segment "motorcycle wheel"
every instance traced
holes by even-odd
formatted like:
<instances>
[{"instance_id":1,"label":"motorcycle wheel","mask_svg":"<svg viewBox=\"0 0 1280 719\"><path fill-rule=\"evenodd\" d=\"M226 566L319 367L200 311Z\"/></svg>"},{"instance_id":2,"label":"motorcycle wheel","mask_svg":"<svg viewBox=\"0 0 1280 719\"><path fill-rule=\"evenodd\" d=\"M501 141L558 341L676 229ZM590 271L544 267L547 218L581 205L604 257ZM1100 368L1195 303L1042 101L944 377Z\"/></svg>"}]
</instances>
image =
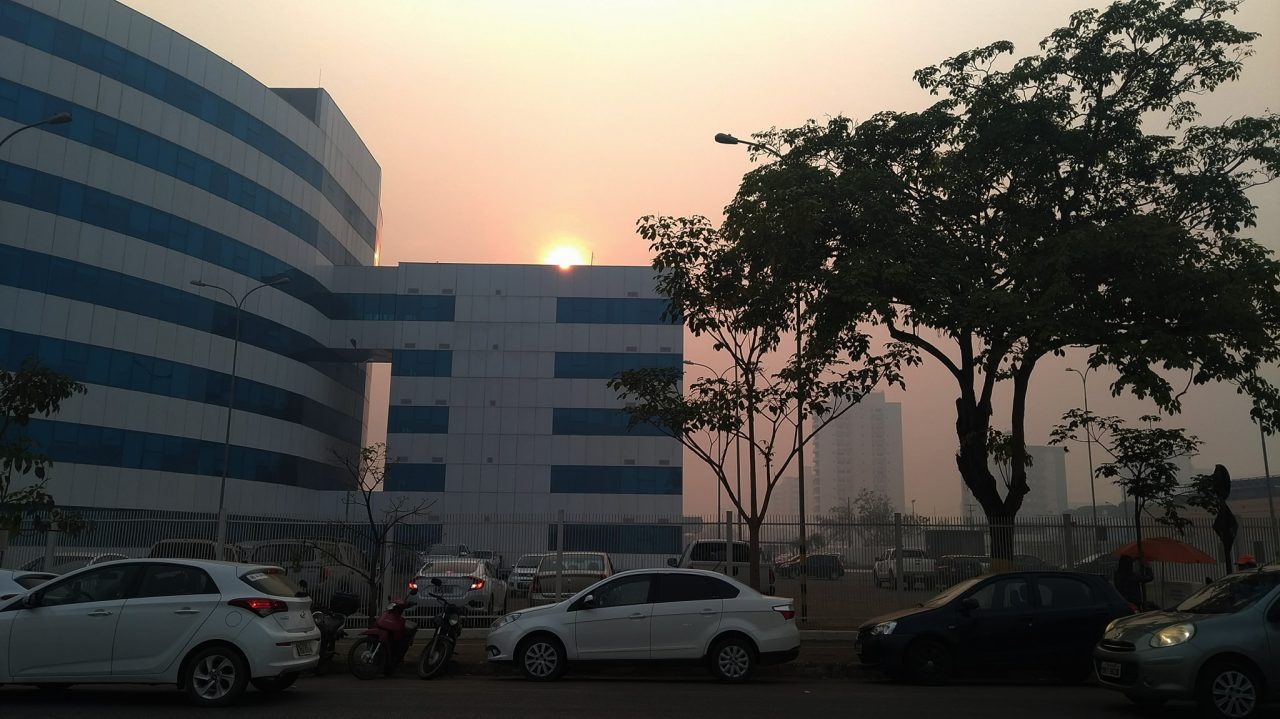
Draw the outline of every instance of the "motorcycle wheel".
<instances>
[{"instance_id":1,"label":"motorcycle wheel","mask_svg":"<svg viewBox=\"0 0 1280 719\"><path fill-rule=\"evenodd\" d=\"M417 672L420 679L431 679L441 674L448 663L454 649L454 640L449 637L437 635L424 650L419 659Z\"/></svg>"},{"instance_id":2,"label":"motorcycle wheel","mask_svg":"<svg viewBox=\"0 0 1280 719\"><path fill-rule=\"evenodd\" d=\"M375 678L382 674L388 653L387 648L382 646L376 637L366 637L355 642L350 649L348 656L348 666L352 674L359 679L366 680Z\"/></svg>"}]
</instances>

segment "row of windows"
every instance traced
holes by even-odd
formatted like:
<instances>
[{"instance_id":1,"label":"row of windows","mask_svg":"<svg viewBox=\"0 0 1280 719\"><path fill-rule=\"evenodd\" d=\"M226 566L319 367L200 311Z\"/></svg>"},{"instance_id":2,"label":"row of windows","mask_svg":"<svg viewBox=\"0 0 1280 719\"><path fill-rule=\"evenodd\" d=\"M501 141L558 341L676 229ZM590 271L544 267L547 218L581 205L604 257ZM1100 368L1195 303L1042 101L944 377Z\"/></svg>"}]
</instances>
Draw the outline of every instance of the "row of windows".
<instances>
[{"instance_id":1,"label":"row of windows","mask_svg":"<svg viewBox=\"0 0 1280 719\"><path fill-rule=\"evenodd\" d=\"M235 331L235 308L206 297L113 271L6 245L0 245L0 284L112 308L231 338ZM364 374L355 364L333 362L333 352L302 333L246 311L241 313L240 330L241 341L308 364L357 393L364 392Z\"/></svg>"},{"instance_id":2,"label":"row of windows","mask_svg":"<svg viewBox=\"0 0 1280 719\"><path fill-rule=\"evenodd\" d=\"M42 366L69 375L82 382L225 406L230 384L230 375L203 368L139 354L92 345L0 329L0 367L16 370L29 355L38 358ZM310 398L240 376L235 383L235 409L304 425L352 445L359 445L363 428L360 418L347 416Z\"/></svg>"},{"instance_id":3,"label":"row of windows","mask_svg":"<svg viewBox=\"0 0 1280 719\"><path fill-rule=\"evenodd\" d=\"M682 491L682 471L680 467L642 466L611 466L555 465L550 468L550 493L680 495Z\"/></svg>"},{"instance_id":4,"label":"row of windows","mask_svg":"<svg viewBox=\"0 0 1280 719\"><path fill-rule=\"evenodd\" d=\"M108 152L196 187L256 214L282 228L317 249L335 265L356 265L360 264L329 230L305 211L263 186L184 147L92 110L8 81L0 80L0 115L23 124L35 122L61 111L72 111L75 120L57 132L86 145Z\"/></svg>"},{"instance_id":5,"label":"row of windows","mask_svg":"<svg viewBox=\"0 0 1280 719\"><path fill-rule=\"evenodd\" d=\"M452 352L447 350L393 350L391 372L393 376L428 377L450 377L452 373Z\"/></svg>"},{"instance_id":6,"label":"row of windows","mask_svg":"<svg viewBox=\"0 0 1280 719\"><path fill-rule=\"evenodd\" d=\"M445 488L446 464L396 463L389 463L386 467L384 477L384 491L393 491L443 492Z\"/></svg>"},{"instance_id":7,"label":"row of windows","mask_svg":"<svg viewBox=\"0 0 1280 719\"><path fill-rule=\"evenodd\" d=\"M680 525L643 525L635 524L617 525L565 524L563 551L590 551L623 554L641 554L678 555L683 551L682 531ZM548 525L548 551L557 549L557 524Z\"/></svg>"},{"instance_id":8,"label":"row of windows","mask_svg":"<svg viewBox=\"0 0 1280 719\"><path fill-rule=\"evenodd\" d=\"M554 376L558 378L577 379L611 379L628 370L647 368L682 368L682 355L667 353L601 353L579 352L557 352L555 356Z\"/></svg>"},{"instance_id":9,"label":"row of windows","mask_svg":"<svg viewBox=\"0 0 1280 719\"><path fill-rule=\"evenodd\" d=\"M81 29L8 0L0 0L0 34L96 72L145 93L219 128L272 158L321 192L371 248L376 245L376 226L341 186L314 157L258 118L200 85L162 66Z\"/></svg>"},{"instance_id":10,"label":"row of windows","mask_svg":"<svg viewBox=\"0 0 1280 719\"><path fill-rule=\"evenodd\" d=\"M224 443L174 436L48 420L32 420L26 429L26 434L37 443L40 450L56 463L70 463L213 476L220 476L223 468ZM351 480L339 467L295 456L241 446L231 446L228 477L279 484L319 490L343 490L350 488Z\"/></svg>"},{"instance_id":11,"label":"row of windows","mask_svg":"<svg viewBox=\"0 0 1280 719\"><path fill-rule=\"evenodd\" d=\"M639 298L583 298L579 297L567 298L557 298L557 323L631 324L646 324L663 325L680 324L679 317L665 317L670 306L667 299Z\"/></svg>"},{"instance_id":12,"label":"row of windows","mask_svg":"<svg viewBox=\"0 0 1280 719\"><path fill-rule=\"evenodd\" d=\"M411 321L426 321L449 322L454 321L455 307L455 297L442 295L408 295L365 293L333 294L333 304L328 317L336 320Z\"/></svg>"},{"instance_id":13,"label":"row of windows","mask_svg":"<svg viewBox=\"0 0 1280 719\"><path fill-rule=\"evenodd\" d=\"M449 423L449 408L445 406L410 406L394 405L389 408L387 433L426 434L447 434Z\"/></svg>"},{"instance_id":14,"label":"row of windows","mask_svg":"<svg viewBox=\"0 0 1280 719\"><path fill-rule=\"evenodd\" d=\"M554 408L552 435L626 436L671 436L649 422L643 422L630 426L630 413L621 409L589 408Z\"/></svg>"}]
</instances>

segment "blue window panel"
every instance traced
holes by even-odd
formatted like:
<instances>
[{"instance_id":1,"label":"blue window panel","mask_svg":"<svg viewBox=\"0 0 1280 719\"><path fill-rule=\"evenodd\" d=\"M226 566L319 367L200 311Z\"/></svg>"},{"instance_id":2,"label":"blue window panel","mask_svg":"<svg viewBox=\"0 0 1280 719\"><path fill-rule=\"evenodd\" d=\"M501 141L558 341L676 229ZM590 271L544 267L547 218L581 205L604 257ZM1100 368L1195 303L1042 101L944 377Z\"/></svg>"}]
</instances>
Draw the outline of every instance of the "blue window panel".
<instances>
[{"instance_id":1,"label":"blue window panel","mask_svg":"<svg viewBox=\"0 0 1280 719\"><path fill-rule=\"evenodd\" d=\"M392 350L392 376L433 377L450 377L452 373L452 352L447 350Z\"/></svg>"},{"instance_id":2,"label":"blue window panel","mask_svg":"<svg viewBox=\"0 0 1280 719\"><path fill-rule=\"evenodd\" d=\"M445 487L446 464L387 463L384 478L384 491L392 491L444 492Z\"/></svg>"},{"instance_id":3,"label":"blue window panel","mask_svg":"<svg viewBox=\"0 0 1280 719\"><path fill-rule=\"evenodd\" d=\"M389 408L387 433L421 434L448 434L449 408L445 406L412 406L394 405Z\"/></svg>"},{"instance_id":4,"label":"blue window panel","mask_svg":"<svg viewBox=\"0 0 1280 719\"><path fill-rule=\"evenodd\" d=\"M50 420L32 420L24 432L36 445L56 463L69 463L216 476L221 475L223 443ZM291 455L232 445L228 475L234 478L322 490L345 490L351 488L352 480L342 469L333 465Z\"/></svg>"},{"instance_id":5,"label":"blue window panel","mask_svg":"<svg viewBox=\"0 0 1280 719\"><path fill-rule=\"evenodd\" d=\"M237 106L185 77L83 30L9 0L0 0L0 35L49 53L130 86L220 128L275 160L321 192L371 248L376 246L376 226L320 162L276 130Z\"/></svg>"},{"instance_id":6,"label":"blue window panel","mask_svg":"<svg viewBox=\"0 0 1280 719\"><path fill-rule=\"evenodd\" d=\"M678 525L594 524L565 524L563 551L592 551L619 554L640 554L679 555L683 550L682 528ZM554 551L556 547L557 524L548 525L548 550Z\"/></svg>"},{"instance_id":7,"label":"blue window panel","mask_svg":"<svg viewBox=\"0 0 1280 719\"><path fill-rule=\"evenodd\" d=\"M0 245L0 284L104 306L232 338L235 330L235 308L201 295L108 270L7 245ZM365 373L355 364L339 362L335 353L310 337L285 326L246 311L241 314L240 341L310 365L320 372L358 393L364 392ZM115 368L111 375L112 383L129 382L126 368Z\"/></svg>"},{"instance_id":8,"label":"blue window panel","mask_svg":"<svg viewBox=\"0 0 1280 719\"><path fill-rule=\"evenodd\" d=\"M554 408L552 434L557 435L628 436L670 436L650 423L641 423L629 428L630 415L624 410L620 409L588 408Z\"/></svg>"},{"instance_id":9,"label":"blue window panel","mask_svg":"<svg viewBox=\"0 0 1280 719\"><path fill-rule=\"evenodd\" d=\"M341 293L333 295L333 306L329 318L340 320L429 321L449 322L454 320L455 297L442 295L409 295L362 293Z\"/></svg>"},{"instance_id":10,"label":"blue window panel","mask_svg":"<svg viewBox=\"0 0 1280 719\"><path fill-rule=\"evenodd\" d=\"M556 352L554 377L570 379L613 379L628 370L651 368L682 368L682 355L667 353L600 353L578 352Z\"/></svg>"},{"instance_id":11,"label":"blue window panel","mask_svg":"<svg viewBox=\"0 0 1280 719\"><path fill-rule=\"evenodd\" d=\"M557 301L557 323L627 324L640 324L663 325L679 324L678 318L663 319L663 314L668 311L669 303L667 299L639 298L599 298L559 297Z\"/></svg>"},{"instance_id":12,"label":"blue window panel","mask_svg":"<svg viewBox=\"0 0 1280 719\"><path fill-rule=\"evenodd\" d=\"M207 369L125 351L0 329L0 368L16 370L28 356L36 357L42 366L68 375L82 382L225 406L230 385L229 375ZM235 409L304 425L352 445L359 445L362 433L361 417L350 416L306 397L239 376L236 382Z\"/></svg>"},{"instance_id":13,"label":"blue window panel","mask_svg":"<svg viewBox=\"0 0 1280 719\"><path fill-rule=\"evenodd\" d=\"M682 494L682 471L680 467L649 466L611 466L555 465L550 468L550 493L678 495Z\"/></svg>"}]
</instances>

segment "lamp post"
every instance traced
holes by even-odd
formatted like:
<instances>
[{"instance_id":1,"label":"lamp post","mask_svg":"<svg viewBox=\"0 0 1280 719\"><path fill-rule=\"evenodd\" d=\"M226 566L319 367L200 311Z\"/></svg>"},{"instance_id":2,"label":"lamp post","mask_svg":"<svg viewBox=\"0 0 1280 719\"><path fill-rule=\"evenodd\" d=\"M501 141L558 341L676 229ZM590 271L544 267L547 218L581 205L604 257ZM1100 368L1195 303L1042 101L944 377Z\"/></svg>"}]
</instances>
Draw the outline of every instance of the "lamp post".
<instances>
[{"instance_id":1,"label":"lamp post","mask_svg":"<svg viewBox=\"0 0 1280 719\"><path fill-rule=\"evenodd\" d=\"M1280 554L1280 527L1277 523L1277 516L1275 508L1266 442L1266 434L1263 425L1259 422L1264 470L1264 481L1266 489L1268 502L1268 509L1273 542L1272 557Z\"/></svg>"},{"instance_id":2,"label":"lamp post","mask_svg":"<svg viewBox=\"0 0 1280 719\"><path fill-rule=\"evenodd\" d=\"M803 371L797 374L797 416L795 442L797 465L798 500L800 507L799 527L800 579L800 614L802 622L807 619L807 531L806 520L803 428L805 419L806 391L803 380ZM764 144L743 140L727 133L718 133L713 137L716 143L730 145L745 145L770 154L781 161L786 158L776 149ZM802 304L801 293L797 292L795 299L795 324L796 360L798 365L802 360Z\"/></svg>"},{"instance_id":3,"label":"lamp post","mask_svg":"<svg viewBox=\"0 0 1280 719\"><path fill-rule=\"evenodd\" d=\"M1089 480L1091 496L1092 516L1094 527L1095 537L1099 535L1100 530L1098 522L1095 486L1094 466L1092 456L1092 442L1091 429L1086 423L1086 442L1089 471ZM1088 414L1087 383L1087 374L1094 369L1088 365L1084 371L1077 370L1073 368L1067 368L1067 372L1073 372L1079 375L1082 381L1084 404L1084 411Z\"/></svg>"},{"instance_id":4,"label":"lamp post","mask_svg":"<svg viewBox=\"0 0 1280 719\"><path fill-rule=\"evenodd\" d=\"M61 112L39 121L22 126L12 131L2 139L0 139L0 147L16 134L25 130L44 125L66 124L72 121L72 115L68 112Z\"/></svg>"},{"instance_id":5,"label":"lamp post","mask_svg":"<svg viewBox=\"0 0 1280 719\"><path fill-rule=\"evenodd\" d=\"M189 281L194 286L219 290L228 295L235 307L234 318L233 350L227 406L227 412L224 439L223 463L219 495L215 547L215 557L222 557L226 539L227 519L225 508L225 497L229 467L230 436L234 403L241 311L246 300L255 292L266 287L285 285L291 280L287 277L281 277L269 282L261 283L245 292L239 299L228 289L198 280Z\"/></svg>"}]
</instances>

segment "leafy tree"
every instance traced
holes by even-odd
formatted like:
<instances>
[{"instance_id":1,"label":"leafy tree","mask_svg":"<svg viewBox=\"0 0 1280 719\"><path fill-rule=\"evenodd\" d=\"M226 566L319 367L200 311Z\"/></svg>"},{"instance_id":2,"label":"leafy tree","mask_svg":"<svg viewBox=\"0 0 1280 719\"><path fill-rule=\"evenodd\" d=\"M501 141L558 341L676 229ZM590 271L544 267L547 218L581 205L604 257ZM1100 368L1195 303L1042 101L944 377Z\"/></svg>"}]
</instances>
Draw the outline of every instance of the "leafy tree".
<instances>
[{"instance_id":1,"label":"leafy tree","mask_svg":"<svg viewBox=\"0 0 1280 719\"><path fill-rule=\"evenodd\" d=\"M638 222L639 234L651 243L658 291L671 299L667 317L680 319L695 336L708 336L730 366L706 376L687 377L683 368L654 368L625 371L608 383L625 405L632 426L646 422L676 440L710 468L746 527L750 549L752 586L760 587L760 534L775 487L809 440L881 383L901 384L900 365L911 360L910 353L895 344L882 353L871 353L869 337L848 332L840 342L812 343L802 352L789 353L781 347L782 334L793 327L811 331L813 316L790 292L780 294L767 274L745 274L732 244L704 218L645 217ZM747 482L741 494L729 478L728 463L739 441L744 451ZM801 422L800 398L808 422ZM782 364L778 372L767 369Z\"/></svg>"},{"instance_id":2,"label":"leafy tree","mask_svg":"<svg viewBox=\"0 0 1280 719\"><path fill-rule=\"evenodd\" d=\"M74 532L84 526L78 515L58 511L53 496L47 491L48 471L53 462L26 432L32 417L50 417L60 410L61 402L76 394L86 393L84 385L67 376L41 366L35 358L28 357L16 371L0 369L0 534L4 539L20 530L25 519L31 520L33 531L48 531L55 523L60 530ZM29 475L35 480L18 488L14 488L14 479ZM6 547L0 543L0 557Z\"/></svg>"},{"instance_id":3,"label":"leafy tree","mask_svg":"<svg viewBox=\"0 0 1280 719\"><path fill-rule=\"evenodd\" d=\"M857 534L865 545L884 547L892 545L894 540L894 520L895 508L887 496L880 492L863 487L847 505L831 507L827 515L819 522L827 527L829 532L838 532L844 535L847 546L854 547L853 533Z\"/></svg>"},{"instance_id":4,"label":"leafy tree","mask_svg":"<svg viewBox=\"0 0 1280 719\"><path fill-rule=\"evenodd\" d=\"M1041 360L1074 347L1090 349L1090 367L1111 366L1119 375L1111 390L1152 399L1163 412L1180 412L1184 383L1230 382L1254 400L1253 414L1267 427L1280 426L1280 392L1260 371L1280 359L1280 262L1240 230L1255 225L1256 209L1247 192L1280 174L1280 116L1241 116L1217 125L1198 125L1197 98L1238 77L1256 34L1231 25L1239 0L1123 0L1103 10L1082 10L1040 44L1040 53L1005 62L1015 48L1002 40L916 72L915 81L940 100L920 112L881 112L860 123L843 117L756 134L757 145L779 155L746 175L726 214L724 229L744 274L768 276L770 265L786 255L776 294L803 292L814 316L810 343L839 342L879 326L892 340L941 365L956 383L957 469L990 521L994 556L1012 556L1012 523L1027 492L1025 414L1032 377ZM993 396L999 383L1011 384L1008 481L1003 489L989 468Z\"/></svg>"},{"instance_id":5,"label":"leafy tree","mask_svg":"<svg viewBox=\"0 0 1280 719\"><path fill-rule=\"evenodd\" d=\"M348 493L348 507L355 510L356 518L330 522L329 529L332 536L357 548L359 557L356 561L334 547L333 543L317 541L312 543L313 549L331 562L355 572L366 584L365 604L370 616L376 616L383 597L382 590L389 573L397 564L396 549L411 553L414 548L397 540L398 529L413 519L426 515L434 502L423 499L413 499L403 495L391 495L382 491L387 460L385 443L377 443L360 449L354 457L334 451L335 463L343 468L351 481L352 488Z\"/></svg>"},{"instance_id":6,"label":"leafy tree","mask_svg":"<svg viewBox=\"0 0 1280 719\"><path fill-rule=\"evenodd\" d=\"M1051 431L1051 443L1084 442L1086 434L1112 459L1096 468L1096 477L1110 479L1125 492L1133 507L1133 520L1139 558L1142 559L1142 516L1150 514L1158 523L1182 530L1191 523L1178 513L1184 502L1184 487L1179 481L1179 468L1172 460L1196 455L1202 442L1196 437L1187 435L1184 429L1159 427L1160 417L1149 415L1139 418L1147 427L1130 427L1115 416L1098 416L1080 409L1073 409L1063 415L1063 422Z\"/></svg>"}]
</instances>

